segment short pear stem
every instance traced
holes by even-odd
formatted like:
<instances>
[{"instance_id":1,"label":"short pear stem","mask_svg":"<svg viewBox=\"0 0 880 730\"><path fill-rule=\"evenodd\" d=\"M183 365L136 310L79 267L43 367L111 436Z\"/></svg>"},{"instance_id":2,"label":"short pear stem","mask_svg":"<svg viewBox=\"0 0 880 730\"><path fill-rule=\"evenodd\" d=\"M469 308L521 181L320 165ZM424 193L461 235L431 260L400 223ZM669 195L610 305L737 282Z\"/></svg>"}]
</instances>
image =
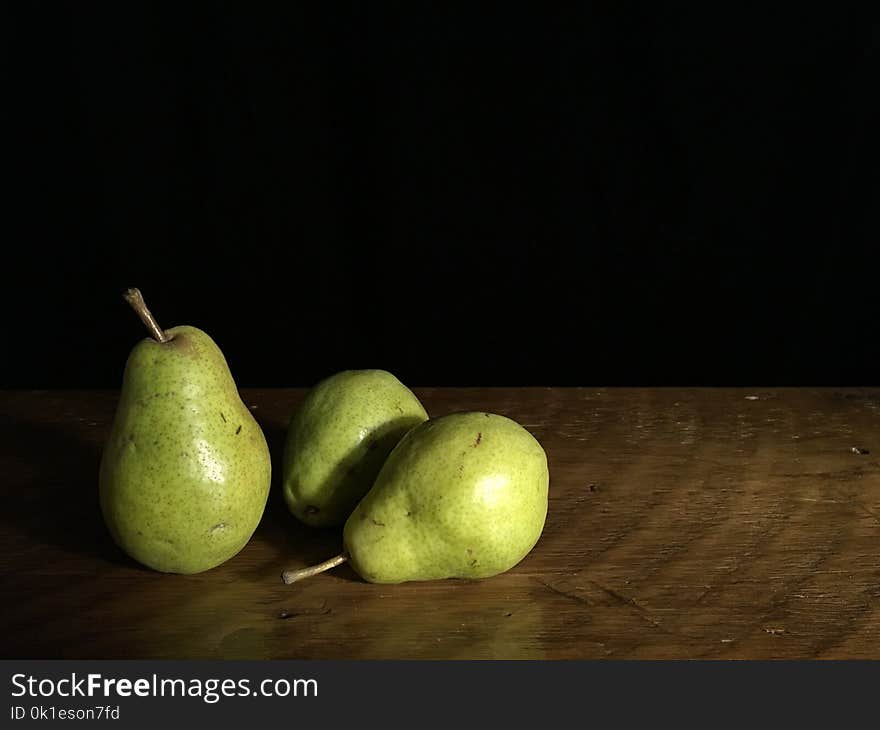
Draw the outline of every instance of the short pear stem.
<instances>
[{"instance_id":1,"label":"short pear stem","mask_svg":"<svg viewBox=\"0 0 880 730\"><path fill-rule=\"evenodd\" d=\"M348 557L344 552L319 564L298 570L287 570L282 573L282 579L285 584L290 584L329 570L347 561Z\"/></svg>"},{"instance_id":2,"label":"short pear stem","mask_svg":"<svg viewBox=\"0 0 880 730\"><path fill-rule=\"evenodd\" d=\"M143 297L139 289L135 288L129 288L123 295L125 299L138 315L149 331L152 337L160 343L168 342L168 338L147 307Z\"/></svg>"}]
</instances>

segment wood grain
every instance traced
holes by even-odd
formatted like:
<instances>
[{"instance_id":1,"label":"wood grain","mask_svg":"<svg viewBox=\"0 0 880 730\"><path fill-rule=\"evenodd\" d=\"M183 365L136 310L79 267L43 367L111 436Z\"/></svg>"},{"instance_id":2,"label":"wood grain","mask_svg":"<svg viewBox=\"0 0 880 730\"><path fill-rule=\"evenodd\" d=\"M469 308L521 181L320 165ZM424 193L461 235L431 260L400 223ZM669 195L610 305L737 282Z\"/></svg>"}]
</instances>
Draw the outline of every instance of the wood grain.
<instances>
[{"instance_id":1,"label":"wood grain","mask_svg":"<svg viewBox=\"0 0 880 730\"><path fill-rule=\"evenodd\" d=\"M325 559L339 549L340 531L307 529L287 514L278 494L279 449L287 421L304 393L299 390L246 390L243 394L272 444L276 477L267 511L253 540L238 556L214 571L191 577L158 574L135 565L110 542L97 508L97 467L117 398L116 392L0 392L0 460L3 504L0 513L0 597L4 603L0 655L10 658L880 658L880 391L871 389L424 389L416 391L432 415L474 409L502 412L526 425L546 447L551 468L550 509L544 535L534 551L509 573L480 582L450 581L383 586L367 585L346 567L292 586L282 585L280 571Z\"/></svg>"}]
</instances>

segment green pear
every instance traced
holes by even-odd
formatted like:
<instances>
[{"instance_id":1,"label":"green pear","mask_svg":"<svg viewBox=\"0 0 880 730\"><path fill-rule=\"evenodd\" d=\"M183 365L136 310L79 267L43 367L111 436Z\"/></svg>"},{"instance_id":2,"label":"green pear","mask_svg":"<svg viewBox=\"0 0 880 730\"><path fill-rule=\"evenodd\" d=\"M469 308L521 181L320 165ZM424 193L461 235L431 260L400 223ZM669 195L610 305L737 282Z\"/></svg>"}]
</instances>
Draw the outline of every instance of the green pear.
<instances>
[{"instance_id":1,"label":"green pear","mask_svg":"<svg viewBox=\"0 0 880 730\"><path fill-rule=\"evenodd\" d=\"M138 290L129 290L125 295L154 336L137 343L127 359L119 403L101 461L99 483L100 504L106 524L115 542L135 560L158 571L186 574L202 572L227 561L246 545L259 523L267 501L271 476L270 454L263 432L241 399L222 352L205 332L186 325L162 331L151 316Z\"/></svg>"},{"instance_id":2,"label":"green pear","mask_svg":"<svg viewBox=\"0 0 880 730\"><path fill-rule=\"evenodd\" d=\"M288 571L282 576L287 583L315 574L348 560L354 570L369 583L396 583L451 578L480 579L503 573L521 561L535 546L543 530L548 507L549 476L547 458L542 446L525 428L505 416L481 412L451 414L425 422L409 432L392 451L368 494L361 500L345 524L343 532L344 553L320 565L297 571Z\"/></svg>"},{"instance_id":3,"label":"green pear","mask_svg":"<svg viewBox=\"0 0 880 730\"><path fill-rule=\"evenodd\" d=\"M407 432L427 419L427 413L415 395L392 374L382 369L343 371L323 380L310 390L290 421L285 446L282 484L285 500L291 512L301 521L312 526L342 525L360 500L369 490L390 452Z\"/></svg>"}]
</instances>

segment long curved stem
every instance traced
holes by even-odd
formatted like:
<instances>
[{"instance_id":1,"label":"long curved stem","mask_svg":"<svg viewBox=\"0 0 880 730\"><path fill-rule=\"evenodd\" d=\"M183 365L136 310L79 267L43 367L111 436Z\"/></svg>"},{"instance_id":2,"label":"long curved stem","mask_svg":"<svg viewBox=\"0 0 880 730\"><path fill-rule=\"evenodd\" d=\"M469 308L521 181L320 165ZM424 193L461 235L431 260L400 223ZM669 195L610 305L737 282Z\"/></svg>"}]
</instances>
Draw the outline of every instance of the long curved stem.
<instances>
[{"instance_id":1,"label":"long curved stem","mask_svg":"<svg viewBox=\"0 0 880 730\"><path fill-rule=\"evenodd\" d=\"M129 288L123 295L127 303L133 308L149 331L152 337L160 343L168 342L168 338L147 307L143 297L139 289L135 288Z\"/></svg>"},{"instance_id":2,"label":"long curved stem","mask_svg":"<svg viewBox=\"0 0 880 730\"><path fill-rule=\"evenodd\" d=\"M313 576L331 569L347 561L348 557L345 553L341 553L319 564L298 570L287 570L282 573L282 579L285 584L290 584L309 577Z\"/></svg>"}]
</instances>

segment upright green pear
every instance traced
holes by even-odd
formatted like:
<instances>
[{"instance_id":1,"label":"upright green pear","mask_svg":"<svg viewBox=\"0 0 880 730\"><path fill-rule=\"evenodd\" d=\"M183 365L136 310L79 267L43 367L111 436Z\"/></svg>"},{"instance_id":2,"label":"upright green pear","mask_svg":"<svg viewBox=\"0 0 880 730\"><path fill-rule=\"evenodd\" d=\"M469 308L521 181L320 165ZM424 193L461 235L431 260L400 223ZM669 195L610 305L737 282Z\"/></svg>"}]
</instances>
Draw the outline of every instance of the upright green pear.
<instances>
[{"instance_id":1,"label":"upright green pear","mask_svg":"<svg viewBox=\"0 0 880 730\"><path fill-rule=\"evenodd\" d=\"M287 571L282 578L289 583L325 570L347 560L359 575L371 583L394 583L452 578L482 579L507 571L521 561L535 546L543 530L548 507L549 472L546 454L537 440L523 427L505 416L481 412L451 414L425 422L409 432L392 451L368 494L361 500L345 524L343 533L344 553L320 565L297 571Z\"/></svg>"},{"instance_id":2,"label":"upright green pear","mask_svg":"<svg viewBox=\"0 0 880 730\"><path fill-rule=\"evenodd\" d=\"M202 572L227 561L246 545L259 523L267 501L271 476L270 454L263 432L241 399L222 352L206 333L190 325L161 330L136 290L129 290L125 295L153 335L136 345L127 360L119 403L101 462L99 482L100 505L107 526L115 542L134 559L158 571L187 574Z\"/></svg>"},{"instance_id":3,"label":"upright green pear","mask_svg":"<svg viewBox=\"0 0 880 730\"><path fill-rule=\"evenodd\" d=\"M285 447L282 485L285 499L291 512L304 523L316 526L342 525L360 500L371 487L385 460L391 451L408 431L427 419L427 413L415 395L392 374L383 369L346 370L326 378L311 389L290 421Z\"/></svg>"}]
</instances>

